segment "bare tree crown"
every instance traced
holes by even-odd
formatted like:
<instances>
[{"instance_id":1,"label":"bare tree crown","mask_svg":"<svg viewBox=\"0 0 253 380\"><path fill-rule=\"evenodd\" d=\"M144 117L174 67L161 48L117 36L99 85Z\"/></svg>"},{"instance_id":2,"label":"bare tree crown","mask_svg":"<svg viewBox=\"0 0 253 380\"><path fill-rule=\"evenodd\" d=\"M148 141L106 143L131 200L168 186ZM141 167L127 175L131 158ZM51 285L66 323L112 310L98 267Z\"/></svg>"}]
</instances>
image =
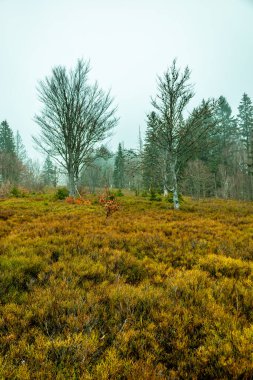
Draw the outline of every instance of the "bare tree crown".
<instances>
[{"instance_id":1,"label":"bare tree crown","mask_svg":"<svg viewBox=\"0 0 253 380\"><path fill-rule=\"evenodd\" d=\"M35 116L36 123L40 126L41 132L40 136L34 140L40 149L55 159L70 175L71 172L76 182L80 172L84 166L87 159L90 155L95 145L103 140L110 135L112 128L116 125L118 120L115 116L116 108L112 106L113 100L110 95L110 92L105 92L99 88L98 83L91 85L88 82L88 74L90 70L89 62L79 60L75 68L68 73L65 67L61 66L53 68L51 77L46 77L44 81L40 81L38 88L39 99L43 106L40 114Z\"/></svg>"}]
</instances>

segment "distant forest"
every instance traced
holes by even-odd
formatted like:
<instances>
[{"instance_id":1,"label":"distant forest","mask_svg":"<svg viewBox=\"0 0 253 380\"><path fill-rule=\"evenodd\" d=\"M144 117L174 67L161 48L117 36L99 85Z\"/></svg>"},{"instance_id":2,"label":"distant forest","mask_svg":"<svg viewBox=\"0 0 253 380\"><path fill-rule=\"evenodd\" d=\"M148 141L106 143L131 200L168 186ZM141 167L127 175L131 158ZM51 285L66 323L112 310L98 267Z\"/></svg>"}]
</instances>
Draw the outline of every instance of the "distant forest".
<instances>
[{"instance_id":1,"label":"distant forest","mask_svg":"<svg viewBox=\"0 0 253 380\"><path fill-rule=\"evenodd\" d=\"M2 195L15 186L34 191L42 191L47 187L55 187L66 178L66 184L69 185L69 165L73 167L78 145L79 162L73 180L78 189L85 188L91 192L95 192L97 188L109 187L132 190L138 195L154 194L167 196L176 190L178 194L189 195L195 198L209 197L232 198L243 200L253 200L253 106L250 97L244 93L238 106L238 113L234 115L226 98L222 95L217 99L204 101L187 116L186 107L194 94L189 80L190 72L188 68L182 71L177 68L175 60L171 66L157 81L157 95L152 99L150 111L146 117L146 132L144 137L136 130L136 138L139 142L137 149L125 149L123 142L119 143L117 151L111 153L103 143L106 133L119 122L114 116L115 108L108 114L111 103L110 96L94 86L87 89L83 81L84 91L79 97L89 96L89 107L85 101L81 107L86 107L85 120L82 112L77 120L76 113L70 114L69 107L75 100L77 84L73 82L73 75L77 73L85 78L89 70L86 63L79 61L76 70L67 74L65 68L59 67L53 70L52 76L46 79L41 85L40 98L44 107L44 113L35 120L44 132L44 138L37 137L45 154L45 164L41 165L29 158L19 132L14 133L15 126L10 126L6 120L0 124L0 190ZM48 104L45 96L51 94L53 82L61 91L62 82L57 83L60 73L64 73L67 88L72 88L66 96L66 106L62 112L67 112L63 123L52 109L63 99L55 92L55 104ZM57 142L64 140L65 148L70 145L65 136L74 135L75 146L64 151L64 160L68 154L72 157L72 164L61 165L62 161L58 159L61 146L57 148ZM52 128L58 128L52 147L45 149L45 136L52 142L52 137L45 134L52 133ZM51 119L56 116L55 124L45 123L46 117ZM69 119L70 130L60 129L67 123ZM81 125L83 129L75 130L75 125ZM82 149L80 143L82 138L85 142ZM89 146L86 141L92 136ZM95 130L97 138L92 137ZM100 120L102 114L107 116ZM102 133L96 133L103 129Z\"/></svg>"}]
</instances>

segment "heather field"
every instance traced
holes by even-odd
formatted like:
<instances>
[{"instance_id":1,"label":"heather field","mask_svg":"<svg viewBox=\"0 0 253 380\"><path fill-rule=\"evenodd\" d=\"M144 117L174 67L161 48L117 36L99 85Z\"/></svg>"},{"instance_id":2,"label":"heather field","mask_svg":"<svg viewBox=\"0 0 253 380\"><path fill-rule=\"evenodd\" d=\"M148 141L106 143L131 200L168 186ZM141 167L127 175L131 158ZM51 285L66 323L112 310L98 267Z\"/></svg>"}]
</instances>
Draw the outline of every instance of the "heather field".
<instances>
[{"instance_id":1,"label":"heather field","mask_svg":"<svg viewBox=\"0 0 253 380\"><path fill-rule=\"evenodd\" d=\"M105 379L161 379L253 379L253 204L245 202L213 200L194 201L186 198L180 211L173 211L170 204L164 201L152 202L147 198L128 196L119 197L120 208L107 218L104 209L95 196L83 204L73 204L53 199L52 195L35 195L22 198L12 198L0 200L0 379Z\"/></svg>"}]
</instances>

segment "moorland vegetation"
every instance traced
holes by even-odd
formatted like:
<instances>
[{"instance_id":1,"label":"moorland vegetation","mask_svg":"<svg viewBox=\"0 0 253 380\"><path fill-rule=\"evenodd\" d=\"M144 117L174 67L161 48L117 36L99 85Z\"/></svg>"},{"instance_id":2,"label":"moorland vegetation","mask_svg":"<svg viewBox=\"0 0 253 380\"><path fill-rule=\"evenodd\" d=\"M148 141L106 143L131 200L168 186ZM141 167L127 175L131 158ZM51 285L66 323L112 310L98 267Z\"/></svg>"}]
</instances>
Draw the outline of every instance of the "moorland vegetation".
<instances>
[{"instance_id":1,"label":"moorland vegetation","mask_svg":"<svg viewBox=\"0 0 253 380\"><path fill-rule=\"evenodd\" d=\"M171 209L172 205L164 200L151 201L148 197L122 196L117 200L119 207L106 218L106 211L98 196L86 196L85 202L74 202L56 199L51 194L25 194L18 198L14 196L0 200L0 379L182 379L251 379L253 375L253 289L253 203L212 199L195 201L187 197L177 212Z\"/></svg>"}]
</instances>

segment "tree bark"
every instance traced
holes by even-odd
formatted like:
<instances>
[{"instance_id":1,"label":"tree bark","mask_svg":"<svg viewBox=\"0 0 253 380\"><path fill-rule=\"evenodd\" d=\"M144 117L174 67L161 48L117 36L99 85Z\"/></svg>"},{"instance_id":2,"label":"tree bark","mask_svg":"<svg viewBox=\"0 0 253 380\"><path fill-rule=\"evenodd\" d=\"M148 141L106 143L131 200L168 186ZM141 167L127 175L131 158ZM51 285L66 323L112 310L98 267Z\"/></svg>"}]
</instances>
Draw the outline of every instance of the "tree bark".
<instances>
[{"instance_id":1,"label":"tree bark","mask_svg":"<svg viewBox=\"0 0 253 380\"><path fill-rule=\"evenodd\" d=\"M164 167L163 184L163 191L164 197L167 197L169 193L168 180L168 150L167 152L166 150L165 155L163 162Z\"/></svg>"},{"instance_id":2,"label":"tree bark","mask_svg":"<svg viewBox=\"0 0 253 380\"><path fill-rule=\"evenodd\" d=\"M177 210L181 207L180 206L178 194L178 186L176 170L176 164L173 159L171 166L171 171L173 186L173 201L174 209Z\"/></svg>"},{"instance_id":3,"label":"tree bark","mask_svg":"<svg viewBox=\"0 0 253 380\"><path fill-rule=\"evenodd\" d=\"M76 195L76 186L74 172L72 169L70 169L68 175L69 192L69 194L71 197L75 197Z\"/></svg>"},{"instance_id":4,"label":"tree bark","mask_svg":"<svg viewBox=\"0 0 253 380\"><path fill-rule=\"evenodd\" d=\"M167 197L168 195L168 177L166 172L165 171L164 179L164 183L163 187L164 197Z\"/></svg>"}]
</instances>

